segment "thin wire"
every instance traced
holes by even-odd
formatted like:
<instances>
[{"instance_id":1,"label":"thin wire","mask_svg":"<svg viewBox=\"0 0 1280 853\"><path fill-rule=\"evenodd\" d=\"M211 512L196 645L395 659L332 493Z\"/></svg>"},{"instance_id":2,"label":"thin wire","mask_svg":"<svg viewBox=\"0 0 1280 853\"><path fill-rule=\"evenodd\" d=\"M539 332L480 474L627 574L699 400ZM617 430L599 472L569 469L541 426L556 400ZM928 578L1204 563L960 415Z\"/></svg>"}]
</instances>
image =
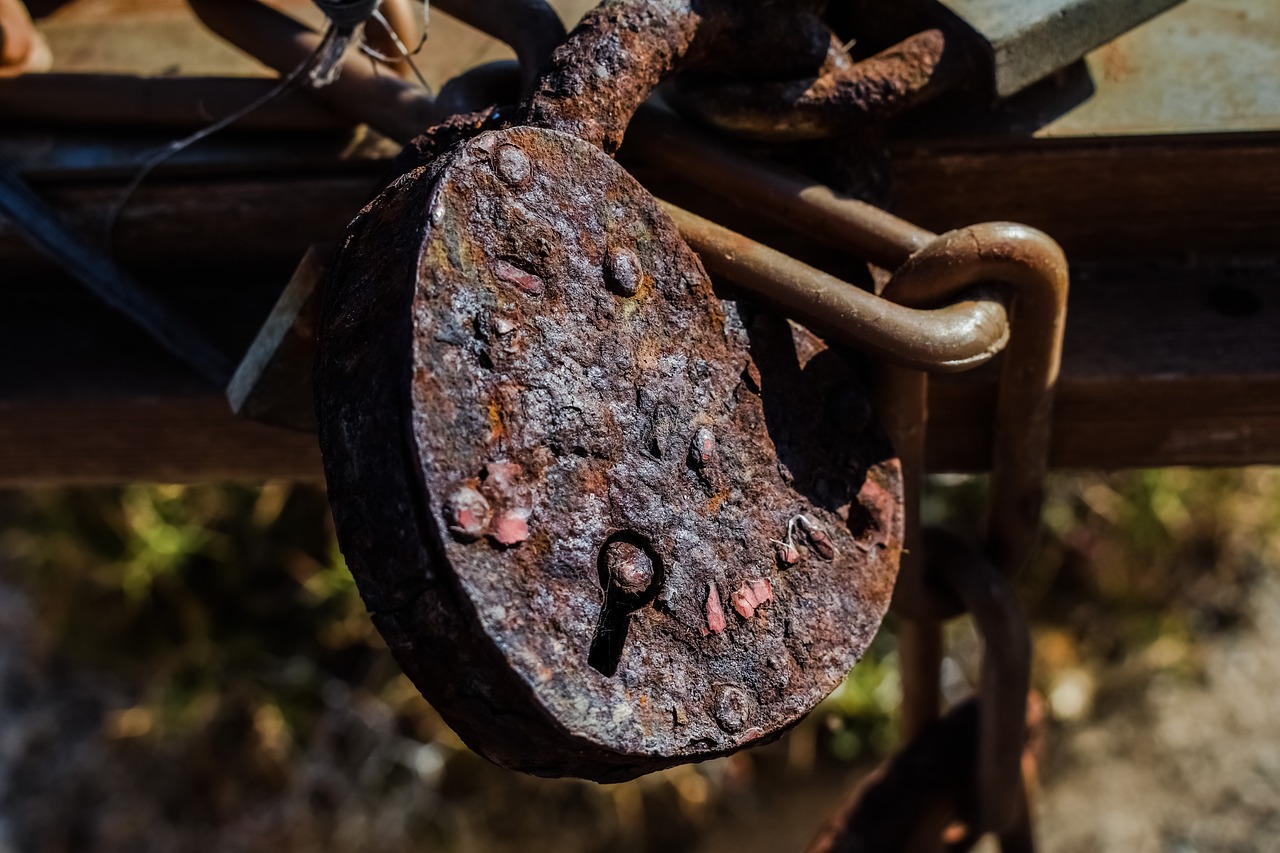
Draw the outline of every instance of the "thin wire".
<instances>
[{"instance_id":1,"label":"thin wire","mask_svg":"<svg viewBox=\"0 0 1280 853\"><path fill-rule=\"evenodd\" d=\"M390 36L402 56L394 58L382 57L366 45L361 48L382 61L394 62L402 59L407 61L422 86L429 92L430 87L412 57L421 51L428 38L430 19L430 0L423 0L423 30L421 39L413 51L409 51L379 9L382 0L365 0L355 3L330 0L315 0L330 22L321 41L314 51L269 91L245 107L182 139L170 143L146 160L108 212L105 224L105 242L108 255L113 255L114 234L121 213L143 181L161 164L195 144L239 121L285 93L310 69L318 65L321 59L336 49L339 42L349 42L368 17L374 17Z\"/></svg>"},{"instance_id":2,"label":"thin wire","mask_svg":"<svg viewBox=\"0 0 1280 853\"><path fill-rule=\"evenodd\" d=\"M273 88L248 105L199 130L184 138L168 144L146 160L109 211L105 225L106 248L109 255L113 255L114 233L120 214L144 180L160 165L182 151L242 119L283 94L297 81L327 48L335 29L330 27L315 50Z\"/></svg>"},{"instance_id":3,"label":"thin wire","mask_svg":"<svg viewBox=\"0 0 1280 853\"><path fill-rule=\"evenodd\" d=\"M382 27L400 53L398 56L384 55L365 42L361 45L361 51L367 55L379 61L390 64L403 60L408 64L423 88L430 93L431 89L425 78L413 60L413 56L417 55L426 43L428 32L427 28L428 22L426 12L424 11L424 26L422 35L418 44L413 51L409 51L394 29L382 14L380 9L373 12L373 17ZM424 3L424 10L428 4Z\"/></svg>"},{"instance_id":4,"label":"thin wire","mask_svg":"<svg viewBox=\"0 0 1280 853\"><path fill-rule=\"evenodd\" d=\"M428 31L429 23L427 15L424 11L424 28L419 40L412 51L410 51L379 9L371 16L379 22L400 52L398 55L383 54L375 48L366 43L361 46L361 51L381 61L390 63L395 62L415 56L422 50L428 39Z\"/></svg>"}]
</instances>

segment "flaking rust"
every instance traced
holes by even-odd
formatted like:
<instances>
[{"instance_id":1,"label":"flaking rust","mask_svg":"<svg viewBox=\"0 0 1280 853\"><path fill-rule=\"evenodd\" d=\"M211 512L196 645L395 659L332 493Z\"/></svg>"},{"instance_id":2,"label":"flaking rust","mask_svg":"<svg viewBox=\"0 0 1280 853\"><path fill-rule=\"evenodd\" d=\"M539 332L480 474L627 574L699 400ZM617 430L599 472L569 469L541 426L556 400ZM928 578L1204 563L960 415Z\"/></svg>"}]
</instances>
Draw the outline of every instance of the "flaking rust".
<instances>
[{"instance_id":1,"label":"flaking rust","mask_svg":"<svg viewBox=\"0 0 1280 853\"><path fill-rule=\"evenodd\" d=\"M482 134L394 184L354 222L326 289L316 384L322 449L341 545L375 621L413 682L472 747L500 764L540 774L620 780L676 763L718 756L783 732L837 685L871 640L889 603L901 545L901 487L898 468L845 359L796 326L716 298L702 266L650 195L600 150L566 133L525 127Z\"/></svg>"}]
</instances>

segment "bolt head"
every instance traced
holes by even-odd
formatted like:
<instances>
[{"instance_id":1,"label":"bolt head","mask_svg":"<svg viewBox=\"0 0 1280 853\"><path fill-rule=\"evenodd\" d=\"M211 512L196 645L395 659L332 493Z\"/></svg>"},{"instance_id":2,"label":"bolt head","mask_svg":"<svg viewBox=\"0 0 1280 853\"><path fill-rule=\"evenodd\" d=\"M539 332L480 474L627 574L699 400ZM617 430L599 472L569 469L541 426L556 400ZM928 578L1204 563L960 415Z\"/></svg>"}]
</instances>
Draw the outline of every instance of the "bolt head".
<instances>
[{"instance_id":1,"label":"bolt head","mask_svg":"<svg viewBox=\"0 0 1280 853\"><path fill-rule=\"evenodd\" d=\"M697 430L691 442L688 456L691 464L696 468L703 468L712 463L715 453L715 438L710 428L704 426Z\"/></svg>"},{"instance_id":2,"label":"bolt head","mask_svg":"<svg viewBox=\"0 0 1280 853\"><path fill-rule=\"evenodd\" d=\"M752 710L752 701L744 689L730 685L724 685L716 689L713 708L716 721L720 728L727 733L732 734L742 731L750 721Z\"/></svg>"},{"instance_id":3,"label":"bolt head","mask_svg":"<svg viewBox=\"0 0 1280 853\"><path fill-rule=\"evenodd\" d=\"M465 539L474 539L482 536L488 528L491 515L491 509L485 497L473 488L464 486L453 491L446 500L444 509L446 521L449 529L455 536Z\"/></svg>"},{"instance_id":4,"label":"bolt head","mask_svg":"<svg viewBox=\"0 0 1280 853\"><path fill-rule=\"evenodd\" d=\"M606 280L609 287L624 296L633 296L639 289L643 276L640 260L632 250L622 247L613 247L608 252L605 268Z\"/></svg>"},{"instance_id":5,"label":"bolt head","mask_svg":"<svg viewBox=\"0 0 1280 853\"><path fill-rule=\"evenodd\" d=\"M610 582L614 589L626 595L639 595L645 592L652 583L654 575L653 561L643 549L631 543L623 541L609 543L606 553Z\"/></svg>"},{"instance_id":6,"label":"bolt head","mask_svg":"<svg viewBox=\"0 0 1280 853\"><path fill-rule=\"evenodd\" d=\"M514 187L519 187L528 181L532 171L532 165L529 157L521 148L513 144L508 143L499 146L492 156L492 162L494 171L502 181Z\"/></svg>"}]
</instances>

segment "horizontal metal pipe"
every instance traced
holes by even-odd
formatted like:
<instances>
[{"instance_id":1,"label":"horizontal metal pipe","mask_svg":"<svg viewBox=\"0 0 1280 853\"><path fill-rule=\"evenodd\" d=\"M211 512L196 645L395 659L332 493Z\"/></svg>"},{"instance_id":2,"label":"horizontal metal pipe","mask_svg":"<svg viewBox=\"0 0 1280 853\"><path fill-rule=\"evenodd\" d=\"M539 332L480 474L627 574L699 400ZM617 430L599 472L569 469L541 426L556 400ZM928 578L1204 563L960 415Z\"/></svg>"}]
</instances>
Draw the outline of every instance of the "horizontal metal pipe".
<instances>
[{"instance_id":1,"label":"horizontal metal pipe","mask_svg":"<svg viewBox=\"0 0 1280 853\"><path fill-rule=\"evenodd\" d=\"M226 77L176 77L78 73L40 73L0 79L0 113L7 121L123 127L203 128L257 100L279 84L274 78ZM357 121L342 116L302 92L292 91L283 93L235 123L238 129L289 130L332 130L352 127Z\"/></svg>"},{"instance_id":2,"label":"horizontal metal pipe","mask_svg":"<svg viewBox=\"0 0 1280 853\"><path fill-rule=\"evenodd\" d=\"M558 15L545 0L435 0L433 5L451 16L510 46L515 52L521 68L522 86L526 94L532 91L553 51L565 38L566 30Z\"/></svg>"},{"instance_id":3,"label":"horizontal metal pipe","mask_svg":"<svg viewBox=\"0 0 1280 853\"><path fill-rule=\"evenodd\" d=\"M343 114L357 117L388 137L403 144L432 125L432 98L422 90L393 75L377 73L368 62L347 61L337 79L327 87L307 90ZM282 74L289 74L314 54L321 40L320 35L291 17L255 0L187 0L192 9L209 29L237 47Z\"/></svg>"},{"instance_id":4,"label":"horizontal metal pipe","mask_svg":"<svg viewBox=\"0 0 1280 853\"><path fill-rule=\"evenodd\" d=\"M763 216L821 240L885 268L894 269L914 253L928 245L936 235L869 204L841 194L802 175L748 156L694 129L662 108L647 106L641 109L628 130L625 151L630 152L697 186L742 203Z\"/></svg>"},{"instance_id":5,"label":"horizontal metal pipe","mask_svg":"<svg viewBox=\"0 0 1280 853\"><path fill-rule=\"evenodd\" d=\"M996 297L975 292L973 296L939 308L919 309L902 306L867 292L754 241L672 205L663 203L689 245L698 253L708 271L766 299L810 327L898 365L939 372L963 371L986 362L1001 350L1007 341L1008 320L1003 303Z\"/></svg>"}]
</instances>

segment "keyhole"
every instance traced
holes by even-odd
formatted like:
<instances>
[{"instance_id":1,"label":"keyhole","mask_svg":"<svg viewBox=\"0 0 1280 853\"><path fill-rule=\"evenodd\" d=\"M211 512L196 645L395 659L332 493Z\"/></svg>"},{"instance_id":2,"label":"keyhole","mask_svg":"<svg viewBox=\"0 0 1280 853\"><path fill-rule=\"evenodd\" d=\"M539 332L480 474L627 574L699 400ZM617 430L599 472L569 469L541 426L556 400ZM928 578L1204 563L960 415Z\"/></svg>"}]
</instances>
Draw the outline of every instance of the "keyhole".
<instances>
[{"instance_id":1,"label":"keyhole","mask_svg":"<svg viewBox=\"0 0 1280 853\"><path fill-rule=\"evenodd\" d=\"M618 669L633 613L650 603L656 596L662 581L661 564L649 542L635 533L625 531L611 536L600 550L597 563L601 584L605 591L605 600L592 642L588 659L590 665L605 676L612 677Z\"/></svg>"}]
</instances>

